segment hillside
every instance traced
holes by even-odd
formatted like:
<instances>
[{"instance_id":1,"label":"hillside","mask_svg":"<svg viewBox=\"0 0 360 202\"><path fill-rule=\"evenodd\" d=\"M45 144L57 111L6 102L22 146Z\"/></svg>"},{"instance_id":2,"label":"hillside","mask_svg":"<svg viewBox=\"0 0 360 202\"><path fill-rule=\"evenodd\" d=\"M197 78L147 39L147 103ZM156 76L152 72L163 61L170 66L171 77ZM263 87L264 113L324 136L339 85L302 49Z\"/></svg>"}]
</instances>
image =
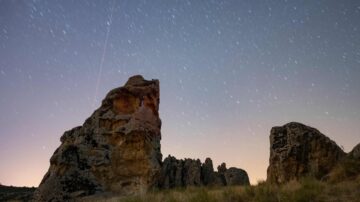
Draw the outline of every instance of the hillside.
<instances>
[{"instance_id":1,"label":"hillside","mask_svg":"<svg viewBox=\"0 0 360 202\"><path fill-rule=\"evenodd\" d=\"M30 188L28 187L20 187L8 186L0 185L0 201L28 201L32 199L32 196L34 192L36 189L35 187Z\"/></svg>"}]
</instances>

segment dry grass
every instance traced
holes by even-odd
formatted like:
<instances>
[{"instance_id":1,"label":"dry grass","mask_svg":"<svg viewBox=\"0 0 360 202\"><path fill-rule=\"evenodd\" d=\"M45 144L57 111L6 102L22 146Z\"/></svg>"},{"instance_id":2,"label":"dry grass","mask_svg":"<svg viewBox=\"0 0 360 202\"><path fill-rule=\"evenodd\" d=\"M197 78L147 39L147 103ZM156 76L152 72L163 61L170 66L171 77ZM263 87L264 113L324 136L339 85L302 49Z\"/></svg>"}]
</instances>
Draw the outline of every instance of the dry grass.
<instances>
[{"instance_id":1,"label":"dry grass","mask_svg":"<svg viewBox=\"0 0 360 202\"><path fill-rule=\"evenodd\" d=\"M269 184L265 182L259 182L257 186L237 187L205 188L201 187L196 188L194 187L183 189L178 189L159 191L140 196L136 196L124 198L117 198L117 202L291 202L341 202L345 201L350 202L360 202L360 175L355 180L339 182L340 183L326 183L310 178L305 178L298 182L294 181L281 186Z\"/></svg>"},{"instance_id":2,"label":"dry grass","mask_svg":"<svg viewBox=\"0 0 360 202\"><path fill-rule=\"evenodd\" d=\"M360 163L358 160L349 158L340 162L326 178L326 181L320 181L310 177L304 178L299 181L292 181L282 185L278 185L261 182L254 186L247 186L243 187L239 186L225 187L193 187L156 191L143 195L127 197L116 197L112 196L105 198L96 198L92 200L84 200L88 201L127 202L360 202Z\"/></svg>"},{"instance_id":3,"label":"dry grass","mask_svg":"<svg viewBox=\"0 0 360 202\"><path fill-rule=\"evenodd\" d=\"M338 183L343 181L346 180L350 181L351 180L356 180L360 173L360 161L357 159L350 158L346 158L337 164L336 166L329 175L328 177L329 179L328 180L329 182Z\"/></svg>"}]
</instances>

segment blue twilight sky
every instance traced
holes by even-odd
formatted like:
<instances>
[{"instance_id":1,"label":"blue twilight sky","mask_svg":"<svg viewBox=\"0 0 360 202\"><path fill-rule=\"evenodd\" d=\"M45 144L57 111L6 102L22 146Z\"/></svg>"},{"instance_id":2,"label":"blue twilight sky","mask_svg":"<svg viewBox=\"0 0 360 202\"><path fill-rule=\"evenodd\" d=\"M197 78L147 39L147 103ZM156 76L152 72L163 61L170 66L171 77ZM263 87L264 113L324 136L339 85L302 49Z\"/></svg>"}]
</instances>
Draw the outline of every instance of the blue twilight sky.
<instances>
[{"instance_id":1,"label":"blue twilight sky","mask_svg":"<svg viewBox=\"0 0 360 202\"><path fill-rule=\"evenodd\" d=\"M222 162L245 169L253 183L265 178L269 155L269 132L271 127L293 121L302 122L317 128L349 152L360 140L360 1L342 0L293 1L239 0L220 1L211 0L195 1L156 0L152 1L118 0L106 1L68 0L64 1L26 0L0 0L0 184L37 186L48 168L50 157L60 143L59 139L64 131L82 124L100 104L101 100L109 90L124 84L129 76L141 74L147 79L158 78L161 84L161 97L160 114L163 121L162 136L162 152L164 156L171 154L179 158L187 157L204 159L211 156L215 167Z\"/></svg>"}]
</instances>

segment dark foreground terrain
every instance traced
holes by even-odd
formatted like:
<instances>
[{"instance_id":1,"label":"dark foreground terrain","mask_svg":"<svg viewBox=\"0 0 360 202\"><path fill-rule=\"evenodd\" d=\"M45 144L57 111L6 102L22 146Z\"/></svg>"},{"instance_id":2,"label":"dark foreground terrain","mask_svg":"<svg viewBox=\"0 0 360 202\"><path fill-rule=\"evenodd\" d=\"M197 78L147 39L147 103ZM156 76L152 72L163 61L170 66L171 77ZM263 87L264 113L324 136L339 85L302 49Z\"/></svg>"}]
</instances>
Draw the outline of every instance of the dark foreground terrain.
<instances>
[{"instance_id":1,"label":"dark foreground terrain","mask_svg":"<svg viewBox=\"0 0 360 202\"><path fill-rule=\"evenodd\" d=\"M34 192L37 189L33 187L32 188L24 187L20 187L6 186L0 185L0 201L30 201Z\"/></svg>"},{"instance_id":2,"label":"dark foreground terrain","mask_svg":"<svg viewBox=\"0 0 360 202\"><path fill-rule=\"evenodd\" d=\"M268 182L260 182L254 186L239 186L217 187L191 187L179 189L165 190L132 197L110 197L106 199L94 198L89 198L85 201L108 201L131 202L207 202L360 202L360 162L355 159L348 158L338 163L327 176L320 180L310 176L304 177L298 180L293 180L280 185Z\"/></svg>"},{"instance_id":3,"label":"dark foreground terrain","mask_svg":"<svg viewBox=\"0 0 360 202\"><path fill-rule=\"evenodd\" d=\"M99 195L91 196L79 199L78 201L82 201L93 202L97 201L118 202L291 202L360 202L360 165L358 161L343 161L323 180L318 180L312 177L305 177L297 181L292 181L279 185L267 182L260 182L254 186L238 186L216 187L198 187L176 188L150 192L146 194L126 197L114 195ZM0 186L0 201L30 201L35 188L4 186Z\"/></svg>"},{"instance_id":4,"label":"dark foreground terrain","mask_svg":"<svg viewBox=\"0 0 360 202\"><path fill-rule=\"evenodd\" d=\"M341 202L345 201L350 202L360 202L360 176L355 180L347 181L336 183L327 183L309 178L305 178L299 182L295 181L280 186L276 185L271 185L262 181L257 186L208 187L210 188L200 187L192 187L166 190L151 192L147 194L143 195L127 197L110 196L106 197L91 197L80 201L95 201L122 202L291 202ZM30 201L35 188L25 188L0 186L0 201Z\"/></svg>"},{"instance_id":5,"label":"dark foreground terrain","mask_svg":"<svg viewBox=\"0 0 360 202\"><path fill-rule=\"evenodd\" d=\"M128 197L112 195L113 196L91 196L83 198L79 201L95 202L96 201L119 202L360 202L360 163L357 159L348 158L338 163L327 176L320 180L312 176L303 177L298 180L292 180L282 184L278 184L264 181L252 186L193 187L168 189L157 191L149 192L143 195L129 196Z\"/></svg>"},{"instance_id":6,"label":"dark foreground terrain","mask_svg":"<svg viewBox=\"0 0 360 202\"><path fill-rule=\"evenodd\" d=\"M360 175L356 180L352 180L334 183L324 182L311 178L305 178L299 181L295 181L289 182L283 185L271 185L265 182L261 182L255 186L212 187L208 188L202 187L191 187L178 189L164 190L143 195L128 197L116 197L116 196L105 198L89 198L83 201L101 201L134 202L346 202L360 202Z\"/></svg>"}]
</instances>

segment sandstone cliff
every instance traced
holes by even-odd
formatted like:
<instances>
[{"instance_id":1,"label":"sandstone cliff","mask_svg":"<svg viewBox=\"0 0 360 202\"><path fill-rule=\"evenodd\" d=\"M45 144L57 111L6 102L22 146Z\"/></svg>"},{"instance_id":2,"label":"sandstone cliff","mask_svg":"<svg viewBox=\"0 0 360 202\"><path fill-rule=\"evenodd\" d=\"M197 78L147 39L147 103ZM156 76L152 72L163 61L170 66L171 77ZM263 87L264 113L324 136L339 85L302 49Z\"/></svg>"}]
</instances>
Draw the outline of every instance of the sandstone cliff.
<instances>
[{"instance_id":1,"label":"sandstone cliff","mask_svg":"<svg viewBox=\"0 0 360 202\"><path fill-rule=\"evenodd\" d=\"M158 114L159 106L159 80L146 81L142 76L134 76L129 79L125 86L111 90L102 102L101 106L87 119L83 125L68 131L61 137L61 145L56 150L51 158L49 168L34 196L35 201L69 201L76 197L86 196L101 192L110 192L125 195L144 192L157 186L158 179L160 175L162 155L160 149L161 129L161 121Z\"/></svg>"},{"instance_id":2,"label":"sandstone cliff","mask_svg":"<svg viewBox=\"0 0 360 202\"><path fill-rule=\"evenodd\" d=\"M309 175L313 176L319 179L323 177L330 172L333 167L338 163L340 159L344 158L346 154L336 143L315 129L299 123L292 122L280 127L274 127L271 129L270 140L270 164L267 171L267 181L274 183L283 183L292 180L296 180L302 177Z\"/></svg>"},{"instance_id":3,"label":"sandstone cliff","mask_svg":"<svg viewBox=\"0 0 360 202\"><path fill-rule=\"evenodd\" d=\"M227 169L225 163L221 164L218 168L218 172L214 172L212 161L210 158L207 158L203 164L200 160L189 159L179 160L171 156L169 156L163 160L162 173L159 183L159 187L167 189L168 188L182 187L193 186L215 186L238 185L249 185L249 179L247 174L244 170L237 168L231 168Z\"/></svg>"}]
</instances>

